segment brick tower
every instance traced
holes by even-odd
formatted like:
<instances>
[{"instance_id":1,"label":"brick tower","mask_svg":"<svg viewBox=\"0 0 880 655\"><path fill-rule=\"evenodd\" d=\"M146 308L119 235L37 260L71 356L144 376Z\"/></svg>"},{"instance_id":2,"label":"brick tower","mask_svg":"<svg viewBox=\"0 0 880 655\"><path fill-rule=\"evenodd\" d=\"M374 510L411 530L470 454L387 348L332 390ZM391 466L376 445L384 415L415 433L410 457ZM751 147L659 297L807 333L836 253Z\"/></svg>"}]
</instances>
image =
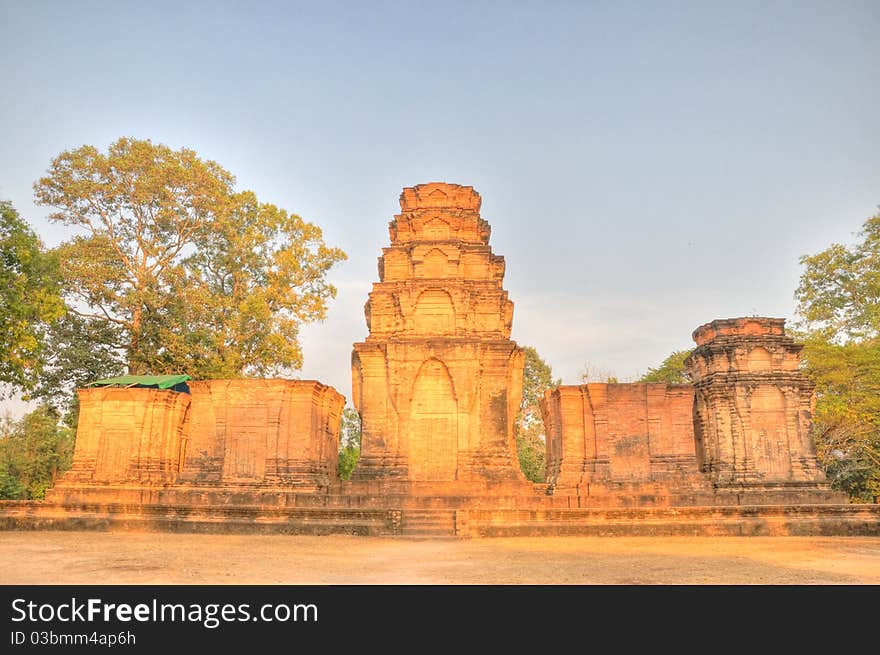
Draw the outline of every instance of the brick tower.
<instances>
[{"instance_id":1,"label":"brick tower","mask_svg":"<svg viewBox=\"0 0 880 655\"><path fill-rule=\"evenodd\" d=\"M353 400L362 420L362 452L352 480L401 480L415 483L465 481L526 483L516 457L513 426L522 395L523 351L509 339L514 305L503 288L504 258L493 254L489 245L490 227L479 215L481 199L472 187L441 183L430 183L404 189L400 197L401 213L389 224L390 242L379 259L379 282L374 284L364 310L369 334L364 342L354 344L352 359Z\"/></svg>"},{"instance_id":2,"label":"brick tower","mask_svg":"<svg viewBox=\"0 0 880 655\"><path fill-rule=\"evenodd\" d=\"M694 420L698 463L716 485L778 484L791 486L816 485L824 481L824 474L818 466L809 431L814 387L799 369L799 354L802 347L784 333L784 319L749 317L717 320L698 327L693 334L697 347L686 361L686 366L695 386Z\"/></svg>"}]
</instances>

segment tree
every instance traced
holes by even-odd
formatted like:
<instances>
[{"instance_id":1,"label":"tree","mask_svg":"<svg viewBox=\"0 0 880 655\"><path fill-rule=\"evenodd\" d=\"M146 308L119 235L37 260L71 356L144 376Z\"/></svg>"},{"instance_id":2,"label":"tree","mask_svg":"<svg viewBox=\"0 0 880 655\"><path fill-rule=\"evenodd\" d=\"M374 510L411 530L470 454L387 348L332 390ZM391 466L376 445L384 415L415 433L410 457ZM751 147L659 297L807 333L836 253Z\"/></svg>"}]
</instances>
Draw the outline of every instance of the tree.
<instances>
[{"instance_id":1,"label":"tree","mask_svg":"<svg viewBox=\"0 0 880 655\"><path fill-rule=\"evenodd\" d=\"M36 386L29 394L29 398L39 400L50 407L75 429L77 414L76 390L98 379L124 374L125 366L121 355L123 343L119 328L114 324L100 320L84 318L72 312L68 313L53 324L46 335L43 369Z\"/></svg>"},{"instance_id":2,"label":"tree","mask_svg":"<svg viewBox=\"0 0 880 655\"><path fill-rule=\"evenodd\" d=\"M822 335L825 339L839 343L847 343L880 337L880 212L865 222L860 233L861 241L849 247L836 243L820 253L801 257L800 262L805 268L796 292L797 311L810 333Z\"/></svg>"},{"instance_id":3,"label":"tree","mask_svg":"<svg viewBox=\"0 0 880 655\"><path fill-rule=\"evenodd\" d=\"M880 213L866 221L859 235L860 240L852 246L834 244L819 254L801 257L800 263L805 266L797 291L800 338L804 343L802 354L806 373L816 385L816 403L813 415L813 434L817 447L817 454L835 488L847 491L854 500L870 501L880 496Z\"/></svg>"},{"instance_id":4,"label":"tree","mask_svg":"<svg viewBox=\"0 0 880 655\"><path fill-rule=\"evenodd\" d=\"M620 382L618 378L611 370L586 362L583 368L579 375L579 380L584 384L594 382L616 384Z\"/></svg>"},{"instance_id":5,"label":"tree","mask_svg":"<svg viewBox=\"0 0 880 655\"><path fill-rule=\"evenodd\" d=\"M518 458L521 468L528 479L534 482L542 482L545 478L546 441L543 421L540 412L539 402L546 390L557 387L561 384L561 380L553 378L551 367L544 361L534 347L524 347L525 359L523 377L523 396L519 413L514 428Z\"/></svg>"},{"instance_id":6,"label":"tree","mask_svg":"<svg viewBox=\"0 0 880 655\"><path fill-rule=\"evenodd\" d=\"M689 383L690 379L687 375L684 364L685 359L689 356L692 350L682 350L673 352L656 368L649 368L647 372L637 381L651 383L684 384Z\"/></svg>"},{"instance_id":7,"label":"tree","mask_svg":"<svg viewBox=\"0 0 880 655\"><path fill-rule=\"evenodd\" d=\"M328 299L335 296L335 290L326 280L327 271L346 256L341 250L327 247L323 242L320 228L270 204L260 203L251 191L233 196L229 211L216 219L210 229L198 233L195 252L185 259L176 280L173 296L180 304L174 315L182 320L166 322L159 336L166 348L167 367L183 367L201 377L237 377L247 374L260 376L301 368L302 353L299 341L300 325L325 318Z\"/></svg>"},{"instance_id":8,"label":"tree","mask_svg":"<svg viewBox=\"0 0 880 655\"><path fill-rule=\"evenodd\" d=\"M0 381L20 390L31 389L42 366L45 337L50 325L64 313L64 306L60 293L60 283L55 258L44 252L42 244L9 202L0 201Z\"/></svg>"},{"instance_id":9,"label":"tree","mask_svg":"<svg viewBox=\"0 0 880 655\"><path fill-rule=\"evenodd\" d=\"M72 312L88 322L86 326L114 337L103 344L119 347L128 373L186 372L195 377L235 377L296 369L302 364L297 334L301 323L322 319L336 290L323 279L330 266L346 257L342 251L324 246L320 229L297 216L258 201L252 192L233 192L234 177L215 162L201 159L190 149L177 150L145 140L122 138L111 145L105 155L90 145L62 153L52 161L48 174L34 185L37 202L56 208L49 218L85 231L58 248Z\"/></svg>"},{"instance_id":10,"label":"tree","mask_svg":"<svg viewBox=\"0 0 880 655\"><path fill-rule=\"evenodd\" d=\"M820 336L808 335L804 341L805 371L817 386L817 399L813 416L813 435L816 442L818 457L835 487L848 492L853 499L869 502L880 495L880 341L874 340L842 344L832 343Z\"/></svg>"},{"instance_id":11,"label":"tree","mask_svg":"<svg viewBox=\"0 0 880 655\"><path fill-rule=\"evenodd\" d=\"M206 229L225 208L235 179L215 162L200 160L192 150L178 150L125 137L111 144L106 155L90 145L62 153L52 161L47 175L34 184L36 202L56 208L49 218L86 231L58 248L67 289L75 303L71 310L85 318L104 321L116 326L125 334L125 360L131 374L148 370L153 354L144 350L143 338L151 318L164 304L177 266L201 229Z\"/></svg>"},{"instance_id":12,"label":"tree","mask_svg":"<svg viewBox=\"0 0 880 655\"><path fill-rule=\"evenodd\" d=\"M73 450L73 439L70 429L61 423L57 414L50 406L42 405L18 421L4 420L0 426L0 498L11 499L42 499L47 489L52 486L59 475L70 466Z\"/></svg>"},{"instance_id":13,"label":"tree","mask_svg":"<svg viewBox=\"0 0 880 655\"><path fill-rule=\"evenodd\" d=\"M359 414L352 407L345 407L341 419L338 467L338 476L345 481L349 479L359 459L362 439L361 423Z\"/></svg>"}]
</instances>

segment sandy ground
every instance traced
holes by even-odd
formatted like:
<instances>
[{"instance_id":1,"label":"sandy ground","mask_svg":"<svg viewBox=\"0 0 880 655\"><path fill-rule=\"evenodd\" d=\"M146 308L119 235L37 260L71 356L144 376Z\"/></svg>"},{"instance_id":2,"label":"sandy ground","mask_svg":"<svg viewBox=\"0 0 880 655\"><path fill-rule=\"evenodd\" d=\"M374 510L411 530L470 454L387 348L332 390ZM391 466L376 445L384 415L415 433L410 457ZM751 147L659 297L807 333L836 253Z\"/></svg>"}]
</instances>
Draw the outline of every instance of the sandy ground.
<instances>
[{"instance_id":1,"label":"sandy ground","mask_svg":"<svg viewBox=\"0 0 880 655\"><path fill-rule=\"evenodd\" d=\"M0 532L0 584L522 584L880 584L880 538L722 537L607 538L595 537L519 538L420 541L362 537L262 536L70 532Z\"/></svg>"}]
</instances>

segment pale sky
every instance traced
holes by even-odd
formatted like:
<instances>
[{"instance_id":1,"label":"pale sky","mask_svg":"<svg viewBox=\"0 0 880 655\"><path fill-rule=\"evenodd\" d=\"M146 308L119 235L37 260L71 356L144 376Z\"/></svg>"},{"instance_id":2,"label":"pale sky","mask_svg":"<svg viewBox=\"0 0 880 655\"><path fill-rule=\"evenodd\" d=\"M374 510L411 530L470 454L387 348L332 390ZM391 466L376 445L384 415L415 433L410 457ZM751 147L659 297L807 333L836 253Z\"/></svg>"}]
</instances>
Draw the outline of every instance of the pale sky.
<instances>
[{"instance_id":1,"label":"pale sky","mask_svg":"<svg viewBox=\"0 0 880 655\"><path fill-rule=\"evenodd\" d=\"M45 221L49 209L33 205L32 185L60 151L88 144L103 148L121 136L147 138L215 160L237 176L238 186L322 226L328 243L342 247L350 257L330 274L339 291L325 322L305 329L303 378L317 378L350 397L350 345L366 336L363 308L402 188L433 180L472 185L483 196L483 215L493 227L491 246L508 261L505 285L515 305L513 339L536 348L565 382L575 383L586 362L629 380L691 342L692 329L712 319L754 314L791 318L800 268L797 257L849 240L880 203L880 2L861 2L308 2L35 2L0 0L1 31L0 197L9 198L47 244L55 245L68 235Z\"/></svg>"}]
</instances>

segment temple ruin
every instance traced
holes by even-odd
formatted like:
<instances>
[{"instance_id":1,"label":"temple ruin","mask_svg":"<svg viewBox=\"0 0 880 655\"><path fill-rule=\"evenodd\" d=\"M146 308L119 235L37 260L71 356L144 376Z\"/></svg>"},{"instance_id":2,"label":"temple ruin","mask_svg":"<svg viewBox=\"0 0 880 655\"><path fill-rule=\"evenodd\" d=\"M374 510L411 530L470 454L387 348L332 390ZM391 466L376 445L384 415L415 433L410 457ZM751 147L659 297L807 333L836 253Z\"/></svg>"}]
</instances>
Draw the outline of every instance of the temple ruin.
<instances>
[{"instance_id":1,"label":"temple ruin","mask_svg":"<svg viewBox=\"0 0 880 655\"><path fill-rule=\"evenodd\" d=\"M354 480L404 480L412 482L526 482L517 460L513 429L521 399L524 354L510 338L514 307L503 288L504 258L493 254L489 245L490 227L479 215L481 197L470 187L434 183L403 190L400 202L402 212L389 224L390 243L379 260L379 282L374 285L365 309L369 334L365 341L354 345L352 357L353 402L362 419L362 452Z\"/></svg>"},{"instance_id":2,"label":"temple ruin","mask_svg":"<svg viewBox=\"0 0 880 655\"><path fill-rule=\"evenodd\" d=\"M697 346L685 363L694 384L590 384L560 387L546 392L541 405L547 436L547 478L550 490L588 497L590 504L612 504L646 490L663 495L670 505L729 505L845 502L845 496L831 491L817 462L809 428L814 388L800 369L800 346L784 333L784 319L752 317L716 320L697 328L692 335Z\"/></svg>"},{"instance_id":3,"label":"temple ruin","mask_svg":"<svg viewBox=\"0 0 880 655\"><path fill-rule=\"evenodd\" d=\"M698 328L693 335L697 347L685 362L695 389L694 415L695 442L700 468L716 486L737 485L756 485L763 488L771 484L812 486L825 480L815 457L815 448L809 433L814 387L800 369L799 353L802 347L784 334L784 320L754 317L714 321Z\"/></svg>"},{"instance_id":4,"label":"temple ruin","mask_svg":"<svg viewBox=\"0 0 880 655\"><path fill-rule=\"evenodd\" d=\"M362 420L362 452L351 480L339 480L336 470L341 415L345 399L335 390L316 381L255 379L194 381L186 388L98 387L79 390L80 414L73 466L41 502L0 501L0 529L139 529L214 532L342 533L413 536L457 536L604 534L874 534L880 534L880 505L850 505L845 495L831 490L818 464L809 432L814 389L800 370L800 346L785 334L783 319L751 317L710 321L693 332L696 347L685 363L693 384L591 384L563 386L546 392L540 406L546 431L547 483L528 483L518 466L513 429L522 397L523 352L510 338L514 307L502 285L506 262L489 248L490 225L480 215L481 197L472 187L433 182L402 190L399 213L389 224L390 243L379 258L378 277L365 306L367 334L351 353L352 401Z\"/></svg>"}]
</instances>

